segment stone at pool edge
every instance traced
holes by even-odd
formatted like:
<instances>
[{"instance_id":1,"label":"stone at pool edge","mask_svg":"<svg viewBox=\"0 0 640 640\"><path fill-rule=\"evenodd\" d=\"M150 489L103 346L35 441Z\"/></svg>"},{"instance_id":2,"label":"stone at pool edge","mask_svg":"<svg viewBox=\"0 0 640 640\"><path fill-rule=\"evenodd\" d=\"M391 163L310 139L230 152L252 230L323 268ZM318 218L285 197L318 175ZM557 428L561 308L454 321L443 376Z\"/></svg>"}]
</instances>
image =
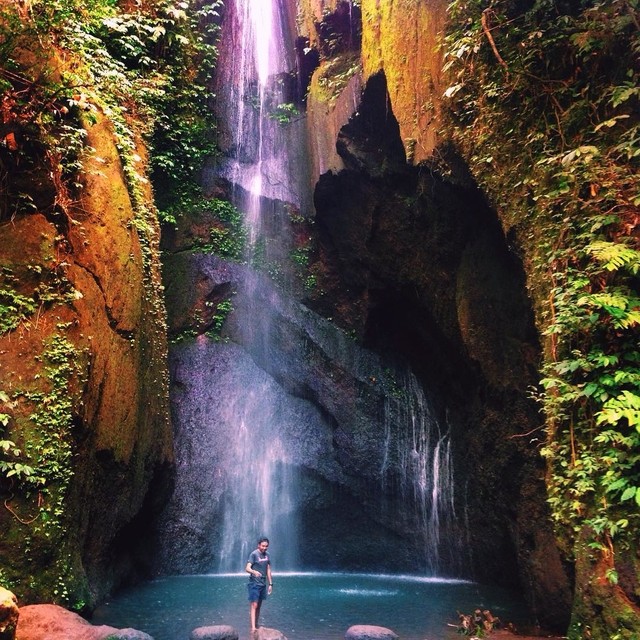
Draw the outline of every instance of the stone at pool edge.
<instances>
[{"instance_id":1,"label":"stone at pool edge","mask_svg":"<svg viewBox=\"0 0 640 640\"><path fill-rule=\"evenodd\" d=\"M384 627L372 625L352 625L346 632L344 636L345 640L398 640L399 636L392 630Z\"/></svg>"},{"instance_id":2,"label":"stone at pool edge","mask_svg":"<svg viewBox=\"0 0 640 640\"><path fill-rule=\"evenodd\" d=\"M10 591L5 588L0 586L0 639L12 640L15 636L15 630L18 624L19 612L16 596Z\"/></svg>"},{"instance_id":3,"label":"stone at pool edge","mask_svg":"<svg viewBox=\"0 0 640 640\"><path fill-rule=\"evenodd\" d=\"M135 629L129 628L124 629L119 629L112 633L103 640L154 640L153 637L146 633Z\"/></svg>"},{"instance_id":4,"label":"stone at pool edge","mask_svg":"<svg viewBox=\"0 0 640 640\"><path fill-rule=\"evenodd\" d=\"M232 627L227 625L215 625L209 626L199 627L193 630L189 636L189 640L238 640L239 636L238 632ZM282 632L278 630L265 627L261 627L256 631L249 634L250 640L288 640Z\"/></svg>"},{"instance_id":5,"label":"stone at pool edge","mask_svg":"<svg viewBox=\"0 0 640 640\"><path fill-rule=\"evenodd\" d=\"M250 640L287 640L286 636L279 630L266 627L259 627L255 633L250 634Z\"/></svg>"},{"instance_id":6,"label":"stone at pool edge","mask_svg":"<svg viewBox=\"0 0 640 640\"><path fill-rule=\"evenodd\" d=\"M16 640L153 640L152 636L141 631L129 628L119 629L105 625L95 626L77 614L57 605L49 604L37 604L19 607L19 617L16 632Z\"/></svg>"},{"instance_id":7,"label":"stone at pool edge","mask_svg":"<svg viewBox=\"0 0 640 640\"><path fill-rule=\"evenodd\" d=\"M239 633L231 626L227 625L214 625L212 626L205 626L196 628L190 633L189 640L239 640Z\"/></svg>"}]
</instances>

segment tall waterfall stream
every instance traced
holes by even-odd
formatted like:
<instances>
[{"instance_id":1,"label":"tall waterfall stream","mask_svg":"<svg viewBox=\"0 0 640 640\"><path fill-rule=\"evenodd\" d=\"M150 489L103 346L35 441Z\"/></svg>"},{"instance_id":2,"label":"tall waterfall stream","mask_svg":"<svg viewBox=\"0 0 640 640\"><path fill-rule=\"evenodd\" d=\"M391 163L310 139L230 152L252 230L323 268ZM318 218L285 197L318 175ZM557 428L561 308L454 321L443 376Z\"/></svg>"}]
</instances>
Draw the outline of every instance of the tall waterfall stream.
<instances>
[{"instance_id":1,"label":"tall waterfall stream","mask_svg":"<svg viewBox=\"0 0 640 640\"><path fill-rule=\"evenodd\" d=\"M296 190L290 168L291 160L281 126L272 116L273 109L286 101L280 80L290 69L291 51L287 52L282 4L274 0L235 0L235 42L239 43L233 75L238 80L230 88L229 103L236 105L227 124L235 140L233 157L225 170L225 177L250 194L245 200L245 218L249 227L248 260L261 239L264 198L292 201ZM230 412L224 421L232 426L228 442L232 455L227 472L227 487L218 570L231 572L241 566L258 534L275 534L280 566L289 569L298 568L299 555L296 517L297 477L288 448L279 431L280 416L263 386L256 384L250 389L238 388L228 404ZM433 574L438 571L440 517L452 517L453 504L452 489L453 483L449 442L432 415L429 403L414 376L406 372L394 379L396 398L387 399L383 417L385 449L380 474L383 484L395 473L391 458L400 469L401 494L417 518L425 553L425 568ZM260 312L256 307L265 303L257 293L262 279L247 269L242 287L246 294L245 318L240 319L240 333L256 331L253 320ZM264 322L259 325L260 337L244 336L243 340L266 355L270 350L276 317L263 309Z\"/></svg>"},{"instance_id":2,"label":"tall waterfall stream","mask_svg":"<svg viewBox=\"0 0 640 640\"><path fill-rule=\"evenodd\" d=\"M233 185L249 193L245 200L245 221L249 231L245 257L249 263L262 239L263 197L291 200L288 159L278 125L271 116L273 108L286 101L278 79L289 70L282 27L285 21L280 12L280 3L269 0L235 0L235 20L239 45L232 72L236 82L229 86L229 104L234 105L227 123L235 141L232 157L223 174ZM259 535L268 534L278 540L282 565L291 569L297 565L298 554L297 525L295 518L295 471L280 433L277 403L264 384L252 384L250 390L244 387L232 390L225 423L231 426L228 443L231 453L230 464L226 470L227 480L218 571L233 571L242 566ZM274 319L268 308L262 310L264 320L257 329L253 323L263 303L258 294L263 278L248 268L240 285L245 294L244 317L239 320L239 329L244 342L253 344L253 356L269 353Z\"/></svg>"}]
</instances>

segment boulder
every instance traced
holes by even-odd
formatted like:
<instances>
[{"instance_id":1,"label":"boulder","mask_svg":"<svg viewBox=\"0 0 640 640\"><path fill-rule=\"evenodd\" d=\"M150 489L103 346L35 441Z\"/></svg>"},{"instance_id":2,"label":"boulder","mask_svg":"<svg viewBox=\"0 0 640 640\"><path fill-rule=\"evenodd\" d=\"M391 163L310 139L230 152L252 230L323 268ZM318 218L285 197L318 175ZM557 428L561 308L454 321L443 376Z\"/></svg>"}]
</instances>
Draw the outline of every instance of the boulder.
<instances>
[{"instance_id":1,"label":"boulder","mask_svg":"<svg viewBox=\"0 0 640 640\"><path fill-rule=\"evenodd\" d=\"M20 615L14 640L154 640L151 636L143 632L132 629L119 629L105 625L95 626L77 614L57 605L49 604L22 606L19 611Z\"/></svg>"},{"instance_id":2,"label":"boulder","mask_svg":"<svg viewBox=\"0 0 640 640\"><path fill-rule=\"evenodd\" d=\"M252 640L287 640L286 636L282 632L278 630L265 627L260 627L252 636Z\"/></svg>"},{"instance_id":3,"label":"boulder","mask_svg":"<svg viewBox=\"0 0 640 640\"><path fill-rule=\"evenodd\" d=\"M0 586L0 640L13 640L15 636L15 631L18 623L19 611L16 596L10 591Z\"/></svg>"},{"instance_id":4,"label":"boulder","mask_svg":"<svg viewBox=\"0 0 640 640\"><path fill-rule=\"evenodd\" d=\"M227 625L214 625L212 626L205 626L194 629L191 633L189 637L190 640L238 640L239 636L238 632L231 626Z\"/></svg>"},{"instance_id":5,"label":"boulder","mask_svg":"<svg viewBox=\"0 0 640 640\"><path fill-rule=\"evenodd\" d=\"M396 633L389 629L384 627L372 625L353 625L345 632L345 640L398 640L399 637Z\"/></svg>"}]
</instances>

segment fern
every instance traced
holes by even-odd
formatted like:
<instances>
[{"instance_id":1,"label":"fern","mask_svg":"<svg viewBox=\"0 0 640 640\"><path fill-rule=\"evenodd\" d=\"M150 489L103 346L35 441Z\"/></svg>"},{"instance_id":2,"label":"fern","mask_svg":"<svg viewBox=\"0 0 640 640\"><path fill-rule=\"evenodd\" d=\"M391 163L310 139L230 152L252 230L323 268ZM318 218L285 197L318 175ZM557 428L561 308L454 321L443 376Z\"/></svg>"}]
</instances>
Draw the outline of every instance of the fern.
<instances>
[{"instance_id":1,"label":"fern","mask_svg":"<svg viewBox=\"0 0 640 640\"><path fill-rule=\"evenodd\" d=\"M615 271L625 268L631 273L635 275L640 271L640 252L626 245L621 243L600 240L592 243L585 248L586 252L594 257L608 271Z\"/></svg>"}]
</instances>

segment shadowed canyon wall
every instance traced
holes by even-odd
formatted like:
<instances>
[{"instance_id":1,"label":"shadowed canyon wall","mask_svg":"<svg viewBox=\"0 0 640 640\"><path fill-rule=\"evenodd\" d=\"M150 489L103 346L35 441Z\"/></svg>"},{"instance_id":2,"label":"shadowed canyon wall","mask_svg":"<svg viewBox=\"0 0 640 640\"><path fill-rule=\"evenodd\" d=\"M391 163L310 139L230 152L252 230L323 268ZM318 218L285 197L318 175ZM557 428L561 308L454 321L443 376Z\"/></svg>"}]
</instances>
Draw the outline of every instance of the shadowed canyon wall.
<instances>
[{"instance_id":1,"label":"shadowed canyon wall","mask_svg":"<svg viewBox=\"0 0 640 640\"><path fill-rule=\"evenodd\" d=\"M283 513L305 547L329 547L320 569L420 570L471 577L522 591L541 624L563 632L570 616L573 576L556 546L546 502L545 466L540 454L545 424L530 390L537 385L542 349L527 288L530 269L518 229L505 225L477 187L464 159L439 130L443 62L436 41L445 23L445 2L312 0L284 2L289 68L277 78L297 115L280 123L291 167L298 170L288 195L277 185L261 198L266 249L261 264L217 256L208 244L221 227L219 218L206 210L164 233L164 280L172 344L168 354L157 251L159 239L150 189L143 186L143 208L132 195L111 122L95 107L90 119L58 110L54 118L82 123L87 135L80 190L71 199L47 159L25 165L22 158L38 150L24 147L23 122L4 119L0 167L10 203L27 194L34 205L29 213L4 205L0 211L1 307L21 310L13 325L0 315L0 397L4 436L41 463L32 480L3 478L0 532L5 581L21 587L21 596L90 606L141 570L183 573L216 570L225 536L224 512L235 500L233 480L222 473L234 465L229 438L241 413L249 426L267 417L280 426L272 441L282 475L296 486ZM429 540L403 472L418 465L418 450L400 453L411 438L406 429L418 404L432 429L426 437L432 447L447 443L455 479L437 540ZM231 131L220 126L221 158L212 158L201 175L205 199L245 207L252 197L245 184L233 184L229 167L255 155L258 144L245 142L239 157ZM216 89L233 84L235 48L222 49ZM171 376L171 409L176 432L175 489L167 501L174 464L168 413L168 360ZM238 392L260 400L250 411L233 403ZM235 111L239 104L218 94L218 115ZM582 586L590 584L587 555L577 565ZM144 185L144 149L137 148L137 174ZM45 567L37 582L27 584L31 566ZM275 526L268 534L282 540L289 532ZM299 568L295 549L287 563Z\"/></svg>"},{"instance_id":2,"label":"shadowed canyon wall","mask_svg":"<svg viewBox=\"0 0 640 640\"><path fill-rule=\"evenodd\" d=\"M500 223L454 150L438 143L437 126L441 60L434 48L436 35L444 20L444 5L403 2L350 4L300 3L297 65L301 76L308 79L305 120L293 123L298 135L302 121L308 133L313 211L305 210L305 195L295 203L264 199L267 233L272 240L307 233L313 240L309 270L315 286L284 291L262 280L257 301L249 302L242 267L202 252L215 217L202 216L192 230L180 229L166 237L165 275L171 336L198 335L171 346L173 414L179 446L177 489L160 525L162 571L203 571L215 566L227 488L222 477L231 460L224 433L235 425L225 412L231 386L268 390L269 403L277 407L287 464L297 478L296 519L303 544L334 549L325 568L362 569L383 550L391 570L408 569L425 545L393 486L384 486L384 429L379 417L394 390L387 369L409 365L433 400L433 413L451 438L455 471L455 518L443 530L441 570L521 589L542 623L559 630L567 625L571 581L554 542L545 501L544 465L539 455L541 418L528 389L536 383L540 352L522 263L502 231ZM204 173L203 184L208 195L232 200L242 209L248 197L220 178L214 165ZM264 335L272 324L276 332L266 351L258 350L241 326L248 321L254 326L249 335ZM211 334L223 302L233 306L217 337ZM401 420L389 421L391 434L400 439ZM297 164L305 146L291 138ZM230 78L222 48L220 77ZM193 446L206 440L220 446Z\"/></svg>"},{"instance_id":3,"label":"shadowed canyon wall","mask_svg":"<svg viewBox=\"0 0 640 640\"><path fill-rule=\"evenodd\" d=\"M276 129L267 121L256 127L257 108L240 118L244 126L232 136L222 124L224 157L206 167L201 183L212 205L189 230L187 225L164 237L167 252L164 265L171 344L172 407L177 445L176 491L160 523L160 558L163 571L188 572L217 569L237 570L247 557L239 555L228 566L225 519L236 503L250 502L237 475L264 475L263 483L254 491L285 496L269 505L269 519L254 526L269 526L270 536L280 541L280 568L364 570L374 566L389 571L434 570L439 545L443 550L440 571L459 572L465 561L458 551L461 527L448 513L432 510L429 516L441 518L442 542L424 539L425 508L419 510L407 468L426 464L427 449L439 450L447 464L448 442L444 408L436 404L426 412L424 393L403 395L405 379L413 379L403 357L383 358L359 344L358 340L299 302L304 289L291 273L291 254L300 249L308 253L314 221L306 167L306 122L298 117ZM216 223L214 198L230 200L245 212L257 198L245 176L259 152L282 138L278 152L290 168L298 169L299 188L290 189L278 178L285 173L268 153L259 162L266 189L260 199L259 259L242 254L242 264L213 255L206 249L207 237ZM228 6L220 53L218 113L227 124L232 111L242 109L224 96L227 78L248 76L246 102L256 106L255 82L248 67L224 67L251 58L238 52L240 15ZM259 458L277 457L277 470L266 472L260 461L244 460L236 445L238 433L246 432L248 441L242 448L259 448ZM415 444L410 457L411 422L406 413L420 410L426 444ZM437 500L441 486L418 489L426 503ZM319 559L303 552L305 548L330 549ZM264 137L259 145L247 132L254 135L257 128ZM223 305L232 310L221 323ZM443 488L442 502L452 502ZM265 270L278 282L278 287L266 277ZM232 534L238 539L241 522ZM257 516L245 513L244 521Z\"/></svg>"},{"instance_id":4,"label":"shadowed canyon wall","mask_svg":"<svg viewBox=\"0 0 640 640\"><path fill-rule=\"evenodd\" d=\"M543 623L561 630L567 625L571 594L570 570L562 561L550 525L544 480L545 466L540 454L543 420L528 391L536 383L541 356L523 268L516 250L508 244L498 219L475 186L462 158L445 145L438 145L437 120L442 60L436 46L436 35L444 23L444 3L376 2L362 2L362 72L352 64L348 83L334 84L334 94L326 95L332 68L350 49L345 40L321 61L311 80L308 101L309 129L319 178L315 188L317 251L312 270L318 277L318 288L310 295L309 305L359 337L366 346L380 353L403 354L424 384L443 400L452 430L458 496L465 495L469 561L477 578L522 588ZM322 49L323 24L344 13L344 2L327 7L303 2L307 41ZM335 146L314 134L329 121Z\"/></svg>"}]
</instances>

